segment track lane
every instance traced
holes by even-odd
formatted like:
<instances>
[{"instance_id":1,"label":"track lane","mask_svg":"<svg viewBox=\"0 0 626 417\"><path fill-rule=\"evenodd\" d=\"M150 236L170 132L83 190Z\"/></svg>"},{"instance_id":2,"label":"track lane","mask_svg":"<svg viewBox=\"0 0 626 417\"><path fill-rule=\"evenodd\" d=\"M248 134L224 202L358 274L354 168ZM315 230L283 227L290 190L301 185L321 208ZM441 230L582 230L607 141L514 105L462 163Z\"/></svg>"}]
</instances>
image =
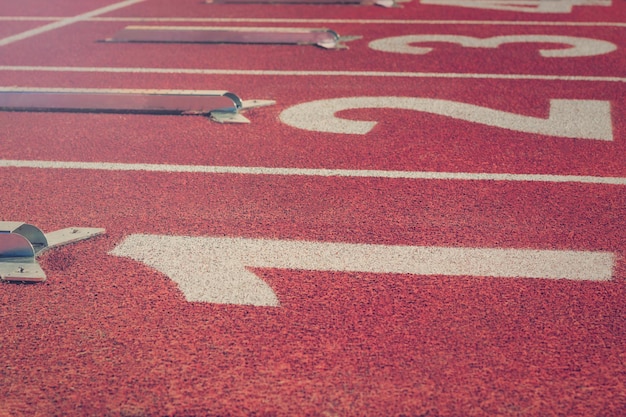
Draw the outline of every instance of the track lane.
<instances>
[{"instance_id":1,"label":"track lane","mask_svg":"<svg viewBox=\"0 0 626 417\"><path fill-rule=\"evenodd\" d=\"M8 2L3 4L2 13L3 16L52 16L61 18L66 17L73 16L88 12L92 10L110 5L115 1L108 0L89 0L89 2L82 2L78 3L71 0L54 0L43 2L36 0L26 0L18 2Z\"/></svg>"},{"instance_id":2,"label":"track lane","mask_svg":"<svg viewBox=\"0 0 626 417\"><path fill-rule=\"evenodd\" d=\"M399 8L386 8L375 6L333 5L287 5L239 4L235 5L219 4L206 4L192 0L186 0L179 2L174 6L166 0L152 1L148 4L138 4L132 8L111 13L111 16L120 17L131 16L160 17L179 16L183 17L274 18L321 18L370 19L458 19L483 20L487 12L494 19L558 21L576 20L615 21L625 7L623 3L613 0L610 6L573 6L571 10L557 13L537 13L539 2L531 2L530 12L510 11L431 4L424 4L416 0L404 3ZM509 2L513 7L520 2ZM469 0L469 4L476 3Z\"/></svg>"},{"instance_id":3,"label":"track lane","mask_svg":"<svg viewBox=\"0 0 626 417\"><path fill-rule=\"evenodd\" d=\"M43 34L68 26L85 19L102 15L115 10L129 6L143 0L125 0L120 2L106 5L106 6L70 17L60 19L12 36L6 37L0 40L0 46L4 46L33 37L38 37Z\"/></svg>"},{"instance_id":4,"label":"track lane","mask_svg":"<svg viewBox=\"0 0 626 417\"><path fill-rule=\"evenodd\" d=\"M29 30L41 26L41 22L34 22L12 21L3 21L0 25L0 39L20 33L24 31Z\"/></svg>"},{"instance_id":5,"label":"track lane","mask_svg":"<svg viewBox=\"0 0 626 417\"><path fill-rule=\"evenodd\" d=\"M12 398L37 402L38 409L51 411L70 405L94 412L120 413L129 408L147 413L170 409L192 414L218 413L247 414L251 410L281 413L316 413L329 407L338 412L360 409L400 414L405 410L435 410L446 415L464 412L503 412L509 401L534 413L593 413L599 410L618 413L620 400L622 334L626 236L614 219L624 217L625 188L442 181L271 178L223 175L113 173L105 176L76 171L12 169L14 174L1 184L3 195L18 190L29 197L1 207L3 219L24 214L47 230L79 223L107 227L107 236L46 254L41 261L50 279L41 286L3 286L2 299L13 307L5 310L1 334L17 336L5 341L5 363L19 363L27 350L45 373L27 367L7 369L5 376L24 383L14 386ZM259 268L252 270L274 288L282 304L278 309L185 302L176 286L161 274L136 262L106 255L125 236L133 232L209 236L253 236L304 240L580 249L613 251L618 255L614 281L608 283L302 271ZM582 384L603 392L586 400L562 394ZM477 387L499 393L489 406L474 391ZM65 381L51 395L46 375ZM27 409L9 398L8 410ZM39 336L23 338L23 325ZM72 388L85 382L78 399ZM494 379L495 369L508 375ZM54 355L45 347L54 340ZM405 391L416 392L407 402Z\"/></svg>"},{"instance_id":6,"label":"track lane","mask_svg":"<svg viewBox=\"0 0 626 417\"><path fill-rule=\"evenodd\" d=\"M436 83L426 80L404 80L399 84L391 83L379 84L374 91L368 78L351 82L348 90L342 78L309 78L325 88L315 92L298 80L285 83L284 78L256 77L229 77L213 78L186 76L174 88L226 88L235 91L245 99L270 99L278 101L276 105L245 112L251 123L247 125L219 125L203 117L191 116L96 115L51 113L1 112L0 117L7 126L6 137L2 145L3 159L169 164L187 165L359 169L418 171L513 173L609 176L626 177L622 118L618 117L625 105L622 89L613 84L558 82L440 80ZM459 120L444 116L407 110L369 109L343 111L340 116L355 120L373 120L378 122L373 131L364 135L319 133L297 128L281 122L280 115L293 105L320 99L346 96L408 96L444 99L540 118L547 118L550 98L609 100L612 106L613 141L574 139L527 133ZM118 76L115 87L154 87L167 77ZM89 75L89 87L112 86L108 78ZM404 133L408 128L412 132L408 141ZM41 78L40 83L48 85L47 78Z\"/></svg>"},{"instance_id":7,"label":"track lane","mask_svg":"<svg viewBox=\"0 0 626 417\"><path fill-rule=\"evenodd\" d=\"M418 26L358 25L336 24L329 27L342 35L357 35L363 38L348 42L349 50L331 51L312 46L274 45L231 45L132 43L102 43L129 24L122 22L82 22L56 30L48 35L45 43L35 38L4 47L1 63L5 65L98 67L111 65L110 54L116 54L115 67L200 68L265 70L352 71L439 72L448 73L511 73L512 68L519 74L542 74L608 76L624 77L626 57L626 28L518 27L486 26L477 31L474 25L438 25ZM368 46L372 42L399 36L424 35L470 36L481 39L513 35L523 37L540 35L553 37L566 36L581 38L587 42L600 41L615 45L616 50L599 55L557 58L543 57L538 53L540 49L552 50L567 47L560 43L538 42L510 42L497 47L467 47L447 42L423 42L421 45L434 47L433 51L420 55L375 50ZM282 27L304 27L319 28L327 25L286 25ZM61 50L46 43L48 42L63 46ZM231 23L207 26L233 26ZM250 23L241 26L260 26ZM196 24L186 26L204 26Z\"/></svg>"}]
</instances>

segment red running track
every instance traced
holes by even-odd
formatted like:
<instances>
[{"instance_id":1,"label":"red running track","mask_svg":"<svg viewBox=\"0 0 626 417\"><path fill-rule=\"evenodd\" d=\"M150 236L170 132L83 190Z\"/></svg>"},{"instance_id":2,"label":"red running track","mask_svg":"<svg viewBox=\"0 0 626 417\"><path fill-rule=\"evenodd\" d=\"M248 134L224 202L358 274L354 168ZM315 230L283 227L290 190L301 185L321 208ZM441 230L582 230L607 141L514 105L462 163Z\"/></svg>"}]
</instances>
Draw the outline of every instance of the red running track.
<instances>
[{"instance_id":1,"label":"red running track","mask_svg":"<svg viewBox=\"0 0 626 417\"><path fill-rule=\"evenodd\" d=\"M50 231L72 226L106 227L107 235L47 252L38 259L48 278L44 284L0 284L0 415L227 416L617 416L626 414L626 285L625 47L625 5L615 0L612 6L574 6L571 13L528 13L409 3L402 7L213 5L157 0L139 3L0 46L0 87L231 90L247 99L272 99L277 104L244 112L250 125L221 125L199 116L0 112L0 220L25 221ZM612 254L610 280L513 278L493 276L364 272L347 268L333 271L246 264L248 270L270 287L280 303L275 307L193 301L173 275L116 252L137 236L188 236L191 243L212 239L337 243L393 248L398 246L525 249ZM361 35L343 51L328 51L311 46L129 45L97 42L127 25L152 17L205 19L142 23L157 24L331 27L343 35ZM616 49L600 55L563 58L541 57L539 49L563 49L563 44L529 42L482 49L441 42L424 43L435 50L421 56L378 51L367 46L373 40L417 34L441 34L482 38L517 35L568 36L610 42ZM367 134L311 131L288 123L285 113L294 106L319 100L363 96L413 98L429 110L348 109L336 114L346 121L377 121ZM105 2L26 2L3 6L0 40L55 21L24 18L29 16L69 18L109 5ZM593 100L600 116L591 121L590 138L538 132L524 126L547 125L551 99ZM159 262L206 267L199 247L153 249ZM477 122L448 114L454 103L471 104L470 115L490 108L496 116ZM498 127L503 113L520 116L524 121ZM574 112L566 127L586 118ZM363 20L380 19L399 22L372 24ZM282 19L278 23L236 19ZM328 177L323 169L341 169ZM292 19L323 19L307 23Z\"/></svg>"}]
</instances>

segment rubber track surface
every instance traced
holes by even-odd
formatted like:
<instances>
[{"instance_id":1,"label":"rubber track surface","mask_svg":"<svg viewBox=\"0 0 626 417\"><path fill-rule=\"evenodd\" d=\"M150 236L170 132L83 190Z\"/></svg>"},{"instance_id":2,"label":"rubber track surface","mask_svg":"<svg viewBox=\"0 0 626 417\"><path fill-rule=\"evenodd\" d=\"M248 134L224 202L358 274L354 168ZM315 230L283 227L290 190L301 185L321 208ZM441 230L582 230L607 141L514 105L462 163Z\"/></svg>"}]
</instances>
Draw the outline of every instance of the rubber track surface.
<instances>
[{"instance_id":1,"label":"rubber track surface","mask_svg":"<svg viewBox=\"0 0 626 417\"><path fill-rule=\"evenodd\" d=\"M53 250L37 258L48 278L43 284L0 284L0 416L624 416L626 407L626 2L614 0L610 6L576 5L568 13L506 11L411 2L389 9L374 6L256 5L205 4L195 0L146 0L0 45L0 87L196 90L229 90L246 99L276 100L276 105L244 111L251 124L218 124L207 117L0 111L0 221L24 221L48 232L72 226L105 227L106 235ZM250 264L224 274L224 281L247 271L274 291L278 306L194 301L174 275L193 281L208 266L196 242L224 237L235 246L215 250L226 260L244 239L262 239L268 242L328 242L391 248L401 246L569 251L610 255L610 280L431 274L288 267L278 263ZM346 50L329 50L307 45L204 45L112 44L101 41L130 24L156 25L326 27L345 35L357 35ZM564 49L562 42L513 42L490 48L431 41L419 44L434 49L421 55L376 50L369 46L375 39L432 34L480 38L547 35L602 40L616 45L612 53L564 58L542 57L538 49ZM285 115L294 105L350 97L412 98L429 109L349 108L336 113L344 127L354 121L377 121L368 134L313 131L289 122ZM0 9L0 41L116 3L112 1L28 1L5 3ZM551 115L551 100L591 101L607 109L608 128L600 117L592 120L594 134L606 127L611 138L566 137L514 126L498 127L496 120L511 114L544 126ZM187 236L189 246L158 247L141 253L160 266L119 253L133 238L147 243ZM452 103L465 103L470 115L487 108L499 116L475 121L449 114ZM577 112L565 126L585 118ZM460 257L461 268L472 261Z\"/></svg>"}]
</instances>

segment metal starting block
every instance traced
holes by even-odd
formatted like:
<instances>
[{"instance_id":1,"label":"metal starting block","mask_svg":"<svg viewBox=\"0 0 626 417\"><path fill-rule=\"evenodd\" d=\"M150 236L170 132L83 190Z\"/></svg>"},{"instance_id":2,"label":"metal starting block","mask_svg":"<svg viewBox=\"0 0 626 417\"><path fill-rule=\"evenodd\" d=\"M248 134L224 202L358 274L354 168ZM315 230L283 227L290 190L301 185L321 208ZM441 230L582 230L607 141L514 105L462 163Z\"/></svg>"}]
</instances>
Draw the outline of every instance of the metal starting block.
<instances>
[{"instance_id":1,"label":"metal starting block","mask_svg":"<svg viewBox=\"0 0 626 417\"><path fill-rule=\"evenodd\" d=\"M11 282L41 282L46 280L46 276L35 258L46 250L83 240L105 233L105 229L97 228L68 228L45 234L38 228L32 225L20 222L13 222L1 221L0 226L0 280Z\"/></svg>"},{"instance_id":2,"label":"metal starting block","mask_svg":"<svg viewBox=\"0 0 626 417\"><path fill-rule=\"evenodd\" d=\"M190 90L147 90L123 89L54 88L0 87L0 111L62 112L154 114L171 115L195 115L208 116L219 123L249 123L248 119L239 112L248 109L276 104L271 100L241 100L236 94L226 91Z\"/></svg>"},{"instance_id":3,"label":"metal starting block","mask_svg":"<svg viewBox=\"0 0 626 417\"><path fill-rule=\"evenodd\" d=\"M128 26L104 42L145 43L190 43L213 44L270 44L301 45L315 45L327 49L343 49L347 48L343 42L359 39L361 36L339 36L335 31L328 29L291 28L275 27L219 27L196 26Z\"/></svg>"}]
</instances>

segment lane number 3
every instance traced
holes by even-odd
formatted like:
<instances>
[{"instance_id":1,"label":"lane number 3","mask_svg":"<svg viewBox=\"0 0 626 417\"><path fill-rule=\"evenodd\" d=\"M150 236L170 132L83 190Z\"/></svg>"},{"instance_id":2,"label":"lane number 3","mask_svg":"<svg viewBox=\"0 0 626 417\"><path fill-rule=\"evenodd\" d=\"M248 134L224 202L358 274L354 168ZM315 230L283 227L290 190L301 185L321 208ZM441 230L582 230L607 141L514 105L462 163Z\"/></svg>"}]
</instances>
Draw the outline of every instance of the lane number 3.
<instances>
[{"instance_id":1,"label":"lane number 3","mask_svg":"<svg viewBox=\"0 0 626 417\"><path fill-rule=\"evenodd\" d=\"M422 34L420 35L412 35L392 37L376 40L369 43L370 48L379 51L397 53L422 55L433 51L432 47L419 46L415 45L421 43L441 42L458 44L464 47L473 48L498 48L501 44L514 43L548 43L568 46L566 48L548 49L540 49L539 53L542 57L551 58L568 58L593 56L605 54L615 51L618 47L611 42L600 40L580 37L549 35L519 35L499 36L487 38L480 38L456 35L432 34Z\"/></svg>"}]
</instances>

